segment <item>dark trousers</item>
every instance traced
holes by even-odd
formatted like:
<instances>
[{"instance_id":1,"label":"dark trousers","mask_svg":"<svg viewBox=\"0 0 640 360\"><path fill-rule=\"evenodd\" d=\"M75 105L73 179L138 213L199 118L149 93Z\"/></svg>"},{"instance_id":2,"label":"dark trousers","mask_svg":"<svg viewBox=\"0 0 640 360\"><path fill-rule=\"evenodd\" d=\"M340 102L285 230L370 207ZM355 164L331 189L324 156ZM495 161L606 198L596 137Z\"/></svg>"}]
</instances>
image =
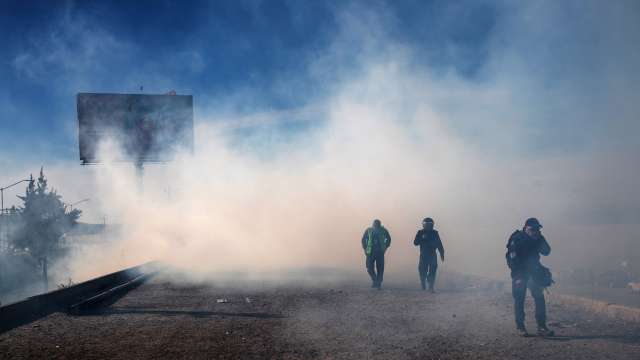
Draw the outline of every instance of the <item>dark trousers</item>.
<instances>
[{"instance_id":1,"label":"dark trousers","mask_svg":"<svg viewBox=\"0 0 640 360\"><path fill-rule=\"evenodd\" d=\"M429 259L421 256L418 266L418 270L422 288L425 289L426 287L426 282L428 282L429 288L433 289L435 284L436 274L438 265L437 264L437 259Z\"/></svg>"},{"instance_id":2,"label":"dark trousers","mask_svg":"<svg viewBox=\"0 0 640 360\"><path fill-rule=\"evenodd\" d=\"M374 253L370 255L367 255L366 260L366 265L367 271L371 278L374 284L379 286L383 282L384 266L384 254L378 254Z\"/></svg>"},{"instance_id":3,"label":"dark trousers","mask_svg":"<svg viewBox=\"0 0 640 360\"><path fill-rule=\"evenodd\" d=\"M527 287L529 289L535 303L535 318L538 326L542 327L546 326L546 305L542 287L538 286L531 278L529 275L519 275L512 278L512 293L514 300L515 322L518 327L524 326L525 316L524 307Z\"/></svg>"}]
</instances>

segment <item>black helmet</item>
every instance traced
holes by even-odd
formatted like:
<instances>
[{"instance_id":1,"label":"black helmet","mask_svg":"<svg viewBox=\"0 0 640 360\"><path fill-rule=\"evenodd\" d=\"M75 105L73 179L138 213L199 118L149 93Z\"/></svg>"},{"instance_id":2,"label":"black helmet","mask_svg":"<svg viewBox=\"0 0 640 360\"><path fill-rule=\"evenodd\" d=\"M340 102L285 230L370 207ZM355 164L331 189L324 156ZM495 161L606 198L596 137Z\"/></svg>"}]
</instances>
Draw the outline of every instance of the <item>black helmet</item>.
<instances>
[{"instance_id":1,"label":"black helmet","mask_svg":"<svg viewBox=\"0 0 640 360\"><path fill-rule=\"evenodd\" d=\"M433 224L434 222L434 220L432 218L428 217L426 218L424 218L422 222L425 223L429 223Z\"/></svg>"},{"instance_id":2,"label":"black helmet","mask_svg":"<svg viewBox=\"0 0 640 360\"><path fill-rule=\"evenodd\" d=\"M528 218L525 222L525 227L528 226L540 228L542 228L542 226L538 220L538 219L531 217L533 218Z\"/></svg>"},{"instance_id":3,"label":"black helmet","mask_svg":"<svg viewBox=\"0 0 640 360\"><path fill-rule=\"evenodd\" d=\"M379 219L375 219L373 222L373 226L376 227L380 227L381 225L381 221Z\"/></svg>"}]
</instances>

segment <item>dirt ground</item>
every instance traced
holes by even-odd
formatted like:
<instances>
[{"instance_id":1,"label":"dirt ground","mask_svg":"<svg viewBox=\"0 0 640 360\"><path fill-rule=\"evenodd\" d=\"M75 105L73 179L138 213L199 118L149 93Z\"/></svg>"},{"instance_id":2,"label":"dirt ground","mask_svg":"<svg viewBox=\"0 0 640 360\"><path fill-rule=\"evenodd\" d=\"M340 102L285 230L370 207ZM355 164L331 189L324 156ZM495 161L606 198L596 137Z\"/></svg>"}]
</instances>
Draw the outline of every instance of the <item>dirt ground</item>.
<instances>
[{"instance_id":1,"label":"dirt ground","mask_svg":"<svg viewBox=\"0 0 640 360\"><path fill-rule=\"evenodd\" d=\"M640 359L640 325L612 320L551 303L549 307L549 324L557 331L555 338L521 337L515 335L510 294L499 291L476 290L444 283L436 295L418 291L414 280L389 281L381 291L369 288L365 277L360 282L344 281L321 285L276 283L190 284L158 276L97 312L74 316L58 313L0 335L0 358L13 359L36 358L134 359L257 358L296 359L320 358L343 359L366 358L395 359ZM528 325L531 331L536 329L531 321L533 308L528 304Z\"/></svg>"},{"instance_id":2,"label":"dirt ground","mask_svg":"<svg viewBox=\"0 0 640 360\"><path fill-rule=\"evenodd\" d=\"M640 308L640 294L636 293L632 293L630 289L626 288L608 288L584 286L563 286L556 289L558 293L588 298L614 304L617 304L629 307Z\"/></svg>"}]
</instances>

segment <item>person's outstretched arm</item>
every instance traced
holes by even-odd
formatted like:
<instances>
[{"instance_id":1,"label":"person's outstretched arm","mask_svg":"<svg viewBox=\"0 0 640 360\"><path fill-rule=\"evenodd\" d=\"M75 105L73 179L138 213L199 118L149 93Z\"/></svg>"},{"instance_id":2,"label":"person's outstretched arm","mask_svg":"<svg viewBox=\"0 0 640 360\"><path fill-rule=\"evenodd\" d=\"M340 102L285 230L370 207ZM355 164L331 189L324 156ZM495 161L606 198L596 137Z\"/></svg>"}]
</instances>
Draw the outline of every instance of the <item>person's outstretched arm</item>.
<instances>
[{"instance_id":1,"label":"person's outstretched arm","mask_svg":"<svg viewBox=\"0 0 640 360\"><path fill-rule=\"evenodd\" d=\"M385 235L388 241L387 244L387 248L390 247L391 243L391 238L390 234L386 228L384 229Z\"/></svg>"},{"instance_id":2,"label":"person's outstretched arm","mask_svg":"<svg viewBox=\"0 0 640 360\"><path fill-rule=\"evenodd\" d=\"M443 245L439 235L439 233L438 232L437 238L437 242L438 250L440 254L441 260L444 261L444 253L445 253Z\"/></svg>"},{"instance_id":3,"label":"person's outstretched arm","mask_svg":"<svg viewBox=\"0 0 640 360\"><path fill-rule=\"evenodd\" d=\"M415 246L419 246L421 242L420 231L418 231L415 236L414 241L415 242L413 242Z\"/></svg>"}]
</instances>

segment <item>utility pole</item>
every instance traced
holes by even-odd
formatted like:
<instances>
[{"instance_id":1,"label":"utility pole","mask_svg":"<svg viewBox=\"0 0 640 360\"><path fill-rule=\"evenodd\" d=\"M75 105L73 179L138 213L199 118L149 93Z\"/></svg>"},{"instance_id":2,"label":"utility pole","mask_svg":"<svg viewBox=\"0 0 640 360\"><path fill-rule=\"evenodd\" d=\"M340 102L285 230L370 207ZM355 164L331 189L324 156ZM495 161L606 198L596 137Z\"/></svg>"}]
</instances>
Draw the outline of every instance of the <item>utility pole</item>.
<instances>
[{"instance_id":1,"label":"utility pole","mask_svg":"<svg viewBox=\"0 0 640 360\"><path fill-rule=\"evenodd\" d=\"M4 187L0 187L0 251L4 251L5 244L8 248L8 242L6 245L6 237L8 237L8 233L5 230L6 225L8 225L7 219L5 218L4 199L4 190L12 187L23 182L32 181L28 179L24 179Z\"/></svg>"},{"instance_id":2,"label":"utility pole","mask_svg":"<svg viewBox=\"0 0 640 360\"><path fill-rule=\"evenodd\" d=\"M5 187L0 187L0 214L4 215L4 203L3 198L4 190L5 190L23 182L27 182L32 180L26 179L25 179L14 183Z\"/></svg>"},{"instance_id":3,"label":"utility pole","mask_svg":"<svg viewBox=\"0 0 640 360\"><path fill-rule=\"evenodd\" d=\"M72 210L74 206L84 202L87 202L91 200L90 198L86 198L71 204L68 204L68 205L71 211ZM67 205L65 205L65 209L66 207Z\"/></svg>"}]
</instances>

